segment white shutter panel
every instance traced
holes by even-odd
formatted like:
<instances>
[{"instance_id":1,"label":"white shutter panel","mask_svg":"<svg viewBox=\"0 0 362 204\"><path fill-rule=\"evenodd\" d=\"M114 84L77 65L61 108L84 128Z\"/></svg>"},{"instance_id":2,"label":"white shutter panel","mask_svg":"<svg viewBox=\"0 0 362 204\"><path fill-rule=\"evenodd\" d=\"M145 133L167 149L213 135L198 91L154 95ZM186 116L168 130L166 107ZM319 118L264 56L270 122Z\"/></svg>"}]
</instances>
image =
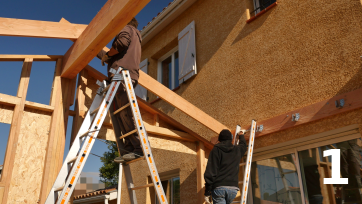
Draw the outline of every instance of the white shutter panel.
<instances>
[{"instance_id":1,"label":"white shutter panel","mask_svg":"<svg viewBox=\"0 0 362 204\"><path fill-rule=\"evenodd\" d=\"M146 101L147 101L147 89L146 89L143 87L139 85L137 85L135 89L135 91L136 95ZM140 66L140 71L142 71L146 73L147 75L148 71L148 59L146 59L140 63L139 68Z\"/></svg>"},{"instance_id":2,"label":"white shutter panel","mask_svg":"<svg viewBox=\"0 0 362 204\"><path fill-rule=\"evenodd\" d=\"M196 63L196 57L195 36L195 22L193 21L192 23L188 25L185 29L178 34L178 38L179 58L179 82L180 84L188 79L194 75L197 74Z\"/></svg>"}]
</instances>

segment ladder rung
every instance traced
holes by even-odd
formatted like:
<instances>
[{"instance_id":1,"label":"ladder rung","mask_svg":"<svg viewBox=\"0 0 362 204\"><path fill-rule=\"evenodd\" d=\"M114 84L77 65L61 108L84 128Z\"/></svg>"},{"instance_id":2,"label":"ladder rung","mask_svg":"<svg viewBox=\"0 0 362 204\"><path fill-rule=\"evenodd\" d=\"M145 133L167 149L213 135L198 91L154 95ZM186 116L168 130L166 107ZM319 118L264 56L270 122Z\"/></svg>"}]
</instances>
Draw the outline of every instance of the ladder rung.
<instances>
[{"instance_id":1,"label":"ladder rung","mask_svg":"<svg viewBox=\"0 0 362 204\"><path fill-rule=\"evenodd\" d=\"M57 192L55 191L60 191L64 189L65 185L64 185L60 187L55 189L54 191Z\"/></svg>"},{"instance_id":2,"label":"ladder rung","mask_svg":"<svg viewBox=\"0 0 362 204\"><path fill-rule=\"evenodd\" d=\"M102 92L102 93L107 92L111 85L110 83Z\"/></svg>"},{"instance_id":3,"label":"ladder rung","mask_svg":"<svg viewBox=\"0 0 362 204\"><path fill-rule=\"evenodd\" d=\"M91 115L95 114L96 113L97 113L100 108L99 106L98 108L97 108L91 112Z\"/></svg>"},{"instance_id":4,"label":"ladder rung","mask_svg":"<svg viewBox=\"0 0 362 204\"><path fill-rule=\"evenodd\" d=\"M131 190L136 190L144 188L146 188L154 186L154 184L152 183L149 184L141 186L139 186L131 188Z\"/></svg>"},{"instance_id":5,"label":"ladder rung","mask_svg":"<svg viewBox=\"0 0 362 204\"><path fill-rule=\"evenodd\" d=\"M141 157L127 162L125 162L125 165L127 165L131 163L139 161L144 159L146 157Z\"/></svg>"},{"instance_id":6,"label":"ladder rung","mask_svg":"<svg viewBox=\"0 0 362 204\"><path fill-rule=\"evenodd\" d=\"M244 181L239 181L238 184L242 184L243 182Z\"/></svg>"},{"instance_id":7,"label":"ladder rung","mask_svg":"<svg viewBox=\"0 0 362 204\"><path fill-rule=\"evenodd\" d=\"M69 161L68 160L68 164L75 162L78 157L76 157L74 158Z\"/></svg>"},{"instance_id":8,"label":"ladder rung","mask_svg":"<svg viewBox=\"0 0 362 204\"><path fill-rule=\"evenodd\" d=\"M245 166L246 165L245 161L244 163L240 163L239 166Z\"/></svg>"},{"instance_id":9,"label":"ladder rung","mask_svg":"<svg viewBox=\"0 0 362 204\"><path fill-rule=\"evenodd\" d=\"M134 130L129 132L124 135L123 135L118 139L122 139L138 131L137 130L137 129Z\"/></svg>"},{"instance_id":10,"label":"ladder rung","mask_svg":"<svg viewBox=\"0 0 362 204\"><path fill-rule=\"evenodd\" d=\"M114 112L113 114L117 114L118 113L129 106L130 106L130 103L129 103L125 105Z\"/></svg>"}]
</instances>

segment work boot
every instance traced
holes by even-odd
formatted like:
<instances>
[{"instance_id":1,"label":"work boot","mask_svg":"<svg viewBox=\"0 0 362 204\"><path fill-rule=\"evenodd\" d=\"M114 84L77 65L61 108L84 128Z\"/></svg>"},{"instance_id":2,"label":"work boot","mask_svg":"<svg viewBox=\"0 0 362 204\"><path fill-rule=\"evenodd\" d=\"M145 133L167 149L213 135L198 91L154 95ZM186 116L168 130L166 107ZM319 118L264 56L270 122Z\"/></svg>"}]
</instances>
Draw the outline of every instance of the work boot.
<instances>
[{"instance_id":1,"label":"work boot","mask_svg":"<svg viewBox=\"0 0 362 204\"><path fill-rule=\"evenodd\" d=\"M123 157L123 158L125 161L129 161L139 158L143 156L143 152L130 152L132 153L125 154Z\"/></svg>"},{"instance_id":2,"label":"work boot","mask_svg":"<svg viewBox=\"0 0 362 204\"><path fill-rule=\"evenodd\" d=\"M125 161L123 157L124 156L118 156L120 157L116 157L114 160L115 163L124 163Z\"/></svg>"}]
</instances>

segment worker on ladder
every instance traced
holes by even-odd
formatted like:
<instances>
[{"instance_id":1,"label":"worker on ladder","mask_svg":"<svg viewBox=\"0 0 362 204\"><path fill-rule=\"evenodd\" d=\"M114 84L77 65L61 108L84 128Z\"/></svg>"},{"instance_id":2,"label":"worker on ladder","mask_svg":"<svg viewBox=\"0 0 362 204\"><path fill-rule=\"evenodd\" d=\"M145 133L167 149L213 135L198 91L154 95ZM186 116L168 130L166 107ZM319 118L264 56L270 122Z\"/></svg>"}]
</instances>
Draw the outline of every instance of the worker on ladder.
<instances>
[{"instance_id":1,"label":"worker on ladder","mask_svg":"<svg viewBox=\"0 0 362 204\"><path fill-rule=\"evenodd\" d=\"M105 62L108 63L109 80L113 77L109 72L110 68L117 69L121 67L128 70L134 87L138 84L139 74L139 66L141 58L141 46L142 38L138 28L138 22L134 17L119 33L114 39L112 44L112 48L107 52L103 50L96 56L101 59L103 67ZM120 163L132 160L137 158L143 156L143 152L141 146L139 137L137 133L135 133L125 138L124 149L120 154L121 156L116 158L114 162ZM123 135L135 129L135 122L130 106L118 113L116 117L119 124L112 124L115 125L119 125ZM120 83L124 86L119 88L115 97L115 103L113 103L114 109L117 109L129 103L125 87L124 80Z\"/></svg>"},{"instance_id":2,"label":"worker on ladder","mask_svg":"<svg viewBox=\"0 0 362 204\"><path fill-rule=\"evenodd\" d=\"M247 149L247 145L244 136L244 132L242 131L238 134L239 138L239 144L235 146L232 143L233 135L229 130L225 129L220 132L218 139L218 142L211 151L209 155L207 166L204 175L205 183L205 199L206 203L210 204L210 197L212 197L213 204L229 204L233 201L237 194L237 191L239 191L238 182L239 165L241 160Z\"/></svg>"}]
</instances>

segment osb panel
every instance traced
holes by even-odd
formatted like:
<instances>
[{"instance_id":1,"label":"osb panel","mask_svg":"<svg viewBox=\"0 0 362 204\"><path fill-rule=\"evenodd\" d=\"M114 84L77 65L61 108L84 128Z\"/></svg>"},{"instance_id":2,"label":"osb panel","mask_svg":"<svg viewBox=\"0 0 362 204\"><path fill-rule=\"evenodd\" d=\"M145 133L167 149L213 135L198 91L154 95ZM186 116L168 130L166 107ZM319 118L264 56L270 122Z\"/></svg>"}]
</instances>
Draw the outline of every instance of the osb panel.
<instances>
[{"instance_id":1,"label":"osb panel","mask_svg":"<svg viewBox=\"0 0 362 204\"><path fill-rule=\"evenodd\" d=\"M15 157L15 161L9 190L8 203L29 203L27 204L37 203L40 195L41 182L46 151L51 117L48 113L40 111L34 111L25 109L23 116Z\"/></svg>"},{"instance_id":2,"label":"osb panel","mask_svg":"<svg viewBox=\"0 0 362 204\"><path fill-rule=\"evenodd\" d=\"M196 152L196 147L195 143L187 142L182 142L166 140L161 138L156 138L150 137L149 139L152 149L152 151L156 164L159 173L167 172L173 170L179 169L181 187L180 192L181 200L181 204L196 204L197 196L197 178L196 169L197 163ZM130 164L135 186L144 185L147 183L147 178L150 174L147 165L145 161L142 161ZM137 195L138 203L150 203L146 196L146 189L142 189L136 191ZM130 203L128 194L125 183L123 178L122 189L122 204Z\"/></svg>"},{"instance_id":3,"label":"osb panel","mask_svg":"<svg viewBox=\"0 0 362 204\"><path fill-rule=\"evenodd\" d=\"M12 124L11 123L13 115L13 112L14 108L9 106L1 105L0 106L0 123Z\"/></svg>"},{"instance_id":4,"label":"osb panel","mask_svg":"<svg viewBox=\"0 0 362 204\"><path fill-rule=\"evenodd\" d=\"M246 9L252 10L252 0L227 0L223 1L213 0L198 0L194 4L143 47L142 59L148 58L150 62L149 73L152 77L157 78L157 60L152 58L175 39L179 32L194 20L195 21L197 64L198 74L193 78L182 84L177 93L190 102L231 129L238 124L242 126L250 125L252 118L261 121L295 109L300 108L331 97L357 89L362 87L362 73L360 55L362 51L362 40L361 31L362 9L360 1L352 0L340 0L324 1L300 0L294 1L278 0L278 5L258 18L250 24L246 24ZM189 117L163 102L156 102L157 106L172 117L202 136L208 139L215 135ZM150 100L156 99L150 92ZM219 15L209 15L215 12Z\"/></svg>"}]
</instances>

